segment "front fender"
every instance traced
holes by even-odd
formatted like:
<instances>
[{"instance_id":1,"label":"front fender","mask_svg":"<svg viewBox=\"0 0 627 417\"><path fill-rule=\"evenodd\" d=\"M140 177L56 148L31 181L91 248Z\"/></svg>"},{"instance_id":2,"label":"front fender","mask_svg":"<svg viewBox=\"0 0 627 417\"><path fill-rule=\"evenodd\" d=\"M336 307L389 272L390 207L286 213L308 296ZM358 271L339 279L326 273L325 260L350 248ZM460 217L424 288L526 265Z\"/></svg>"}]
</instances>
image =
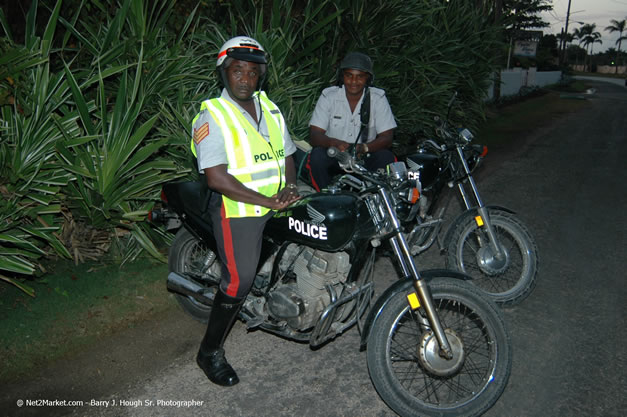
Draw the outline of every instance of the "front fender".
<instances>
[{"instance_id":1,"label":"front fender","mask_svg":"<svg viewBox=\"0 0 627 417\"><path fill-rule=\"evenodd\" d=\"M461 224L466 221L470 217L475 217L478 212L478 208L475 207L470 209L463 212L453 221L451 225L448 229L443 240L442 248L448 248L451 239L454 232L457 228ZM492 211L502 211L512 214L516 213L512 210L501 206L490 205L485 207Z\"/></svg>"},{"instance_id":2,"label":"front fender","mask_svg":"<svg viewBox=\"0 0 627 417\"><path fill-rule=\"evenodd\" d=\"M367 315L361 336L360 346L360 350L365 350L369 334L376 321L387 304L395 295L401 292L408 292L413 285L413 277L406 277L396 282L385 290L377 299ZM444 269L433 269L431 270L421 271L420 275L427 283L435 278L450 278L464 280L471 280L472 277L462 272Z\"/></svg>"}]
</instances>

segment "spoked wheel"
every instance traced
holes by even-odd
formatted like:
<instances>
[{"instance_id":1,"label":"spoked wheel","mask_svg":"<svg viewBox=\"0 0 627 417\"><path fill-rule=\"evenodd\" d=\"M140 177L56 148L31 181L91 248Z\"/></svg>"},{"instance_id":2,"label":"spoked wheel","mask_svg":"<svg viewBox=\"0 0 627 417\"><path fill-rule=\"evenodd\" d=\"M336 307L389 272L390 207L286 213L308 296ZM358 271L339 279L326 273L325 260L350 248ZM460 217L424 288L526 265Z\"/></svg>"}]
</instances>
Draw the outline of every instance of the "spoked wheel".
<instances>
[{"instance_id":1,"label":"spoked wheel","mask_svg":"<svg viewBox=\"0 0 627 417\"><path fill-rule=\"evenodd\" d=\"M447 267L465 272L474 278L472 282L484 291L499 304L508 305L515 305L524 300L532 291L535 286L538 266L538 258L536 245L526 226L512 214L499 210L489 209L489 215L502 252L500 257L495 254L484 227L478 227L473 217L468 217L456 226L447 248L447 256L446 263Z\"/></svg>"},{"instance_id":2,"label":"spoked wheel","mask_svg":"<svg viewBox=\"0 0 627 417\"><path fill-rule=\"evenodd\" d=\"M168 254L168 262L169 270L193 278L196 283L200 285L211 289L216 290L221 274L221 264L215 253L208 248L185 228L181 228L177 233ZM202 303L192 297L179 294L175 294L177 301L184 311L200 322L207 323L211 310L211 306Z\"/></svg>"},{"instance_id":3,"label":"spoked wheel","mask_svg":"<svg viewBox=\"0 0 627 417\"><path fill-rule=\"evenodd\" d=\"M484 412L494 404L504 389L510 374L512 357L510 341L499 308L477 289L467 283L450 279L437 278L429 283L435 308L453 351L453 359L445 359L439 355L439 345L421 308L414 311L409 307L406 295L412 288L410 283L406 291L402 291L391 298L373 325L368 341L367 353L368 367L375 388L387 405L402 416L476 416Z\"/></svg>"}]
</instances>

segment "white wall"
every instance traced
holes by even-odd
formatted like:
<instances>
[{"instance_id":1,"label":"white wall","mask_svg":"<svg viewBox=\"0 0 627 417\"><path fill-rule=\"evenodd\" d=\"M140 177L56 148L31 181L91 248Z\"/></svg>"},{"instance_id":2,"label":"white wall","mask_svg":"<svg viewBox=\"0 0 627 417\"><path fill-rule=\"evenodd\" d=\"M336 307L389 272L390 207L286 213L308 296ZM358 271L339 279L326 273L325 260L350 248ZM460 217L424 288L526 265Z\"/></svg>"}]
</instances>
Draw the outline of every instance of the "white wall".
<instances>
[{"instance_id":1,"label":"white wall","mask_svg":"<svg viewBox=\"0 0 627 417\"><path fill-rule=\"evenodd\" d=\"M559 82L562 74L561 71L545 71L543 72L535 72L535 83L531 85L542 87L548 85L555 84Z\"/></svg>"},{"instance_id":2,"label":"white wall","mask_svg":"<svg viewBox=\"0 0 627 417\"><path fill-rule=\"evenodd\" d=\"M614 66L598 65L596 73L616 74L614 73L621 74L627 74L627 66L623 65L624 66L618 66L618 68ZM578 71L585 72L587 68L582 65L572 65L573 70ZM591 73L589 74L592 76L595 74Z\"/></svg>"},{"instance_id":3,"label":"white wall","mask_svg":"<svg viewBox=\"0 0 627 417\"><path fill-rule=\"evenodd\" d=\"M529 70L518 68L501 71L501 96L509 96L518 94L522 87L541 87L559 82L561 75L561 71L537 71L536 68L530 68ZM493 84L488 87L487 98L489 100L493 98Z\"/></svg>"}]
</instances>

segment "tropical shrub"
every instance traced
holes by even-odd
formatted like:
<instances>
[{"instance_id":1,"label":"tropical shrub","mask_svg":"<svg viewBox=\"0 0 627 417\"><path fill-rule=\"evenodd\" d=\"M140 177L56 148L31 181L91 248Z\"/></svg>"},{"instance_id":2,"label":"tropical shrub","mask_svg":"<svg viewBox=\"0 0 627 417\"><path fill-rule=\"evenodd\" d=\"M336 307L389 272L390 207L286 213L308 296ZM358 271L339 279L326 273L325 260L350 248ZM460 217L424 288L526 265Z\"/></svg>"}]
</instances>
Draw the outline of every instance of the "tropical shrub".
<instances>
[{"instance_id":1,"label":"tropical shrub","mask_svg":"<svg viewBox=\"0 0 627 417\"><path fill-rule=\"evenodd\" d=\"M492 51L499 48L496 30L474 0L445 1L439 0L329 0L317 2L293 0L233 0L229 2L110 0L91 2L66 0L63 10L59 0L51 10L34 0L28 13L23 45L14 43L5 16L0 12L0 20L6 36L1 39L0 78L0 194L0 268L3 280L21 285L18 276L38 274L37 259L55 254L80 260L101 255L116 243L123 262L145 251L158 258L164 259L154 242L170 239L168 233L148 225L144 218L159 196L161 183L195 173L189 146L190 126L201 100L218 95L221 87L215 73L215 57L224 40L243 33L254 37L264 45L271 59L265 87L284 113L293 139L308 140L308 121L321 90L335 82L337 64L349 50L366 51L375 61L375 85L385 88L398 122L397 153L417 135L428 134L434 124L433 115L443 115L454 90L462 97L452 113L455 120L472 127L482 118L482 104L494 63ZM44 13L48 18L41 35L36 27Z\"/></svg>"}]
</instances>

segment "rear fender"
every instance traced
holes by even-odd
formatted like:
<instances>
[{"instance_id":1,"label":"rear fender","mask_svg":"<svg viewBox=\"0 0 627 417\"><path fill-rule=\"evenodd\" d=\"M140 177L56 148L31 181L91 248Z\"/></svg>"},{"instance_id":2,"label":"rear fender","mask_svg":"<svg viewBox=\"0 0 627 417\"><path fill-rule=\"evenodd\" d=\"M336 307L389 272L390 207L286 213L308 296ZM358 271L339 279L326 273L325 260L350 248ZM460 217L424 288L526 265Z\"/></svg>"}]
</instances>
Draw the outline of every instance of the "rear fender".
<instances>
[{"instance_id":1,"label":"rear fender","mask_svg":"<svg viewBox=\"0 0 627 417\"><path fill-rule=\"evenodd\" d=\"M177 214L187 230L199 239L205 242L211 250L216 251L217 248L210 217L209 204L210 199L214 191L209 188L204 175L200 175L198 180L194 181L170 182L163 185L164 202L168 209Z\"/></svg>"},{"instance_id":2,"label":"rear fender","mask_svg":"<svg viewBox=\"0 0 627 417\"><path fill-rule=\"evenodd\" d=\"M396 282L385 290L378 298L368 314L364 323L360 344L360 351L366 348L369 334L372 328L375 324L381 313L391 299L400 292L409 292L413 285L413 277L406 277ZM464 280L472 280L472 277L464 273L452 270L440 269L433 269L420 272L421 278L428 282L435 278L450 278Z\"/></svg>"},{"instance_id":3,"label":"rear fender","mask_svg":"<svg viewBox=\"0 0 627 417\"><path fill-rule=\"evenodd\" d=\"M197 216L202 216L207 210L211 196L213 192L208 186L204 174L196 181L174 182L166 183L163 187L163 192L167 200L167 206L180 215L189 214L193 214Z\"/></svg>"},{"instance_id":4,"label":"rear fender","mask_svg":"<svg viewBox=\"0 0 627 417\"><path fill-rule=\"evenodd\" d=\"M467 210L459 215L452 223L448 229L443 240L442 248L448 248L451 239L454 232L461 223L467 222L468 218L477 216L478 212L478 208L477 207ZM486 206L486 208L492 211L501 211L513 214L516 212L504 207L500 206L489 205L491 206Z\"/></svg>"}]
</instances>

